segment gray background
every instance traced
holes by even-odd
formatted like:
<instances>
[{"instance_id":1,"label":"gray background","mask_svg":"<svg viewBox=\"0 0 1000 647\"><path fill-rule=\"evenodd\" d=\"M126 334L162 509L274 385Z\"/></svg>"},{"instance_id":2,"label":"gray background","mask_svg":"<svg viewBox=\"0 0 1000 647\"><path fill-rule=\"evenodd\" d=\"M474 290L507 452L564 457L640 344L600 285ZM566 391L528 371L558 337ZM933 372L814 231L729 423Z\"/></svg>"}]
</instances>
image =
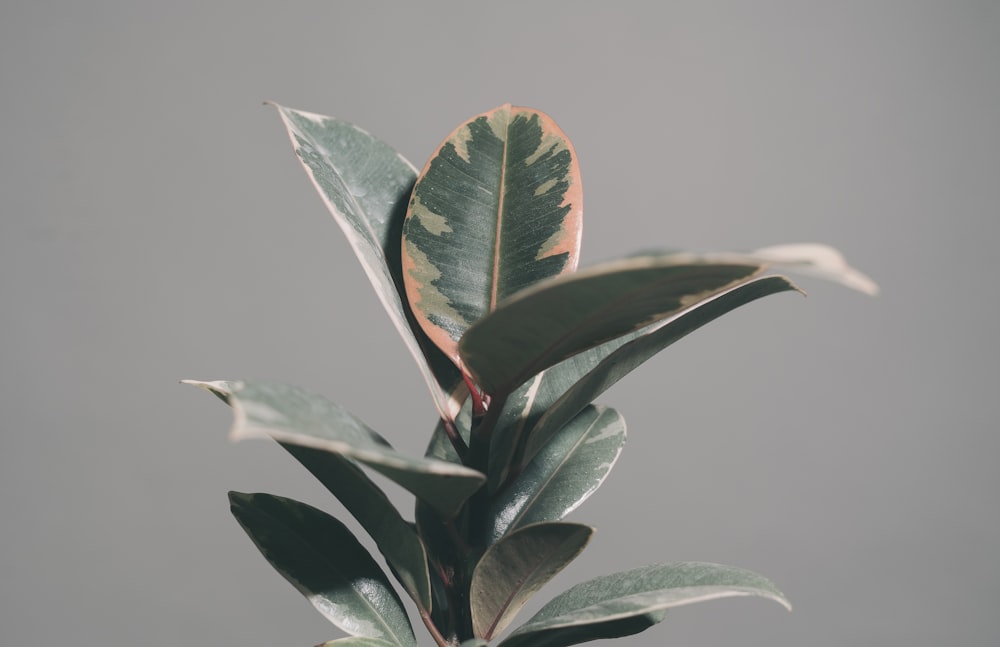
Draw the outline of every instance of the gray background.
<instances>
[{"instance_id":1,"label":"gray background","mask_svg":"<svg viewBox=\"0 0 1000 647\"><path fill-rule=\"evenodd\" d=\"M0 645L310 645L340 635L268 567L227 512L226 490L267 491L301 498L337 513L337 504L277 447L265 442L227 443L227 408L177 380L267 376L331 394L406 451L421 451L434 415L420 378L336 227L297 164L269 100L354 121L393 145L418 165L458 122L507 101L548 111L574 141L585 177L585 264L644 248L745 249L781 242L824 241L839 247L884 288L877 299L803 278L810 299L781 294L732 314L648 363L602 399L626 413L631 440L606 486L571 518L599 527L594 543L540 598L586 577L658 561L707 560L753 568L775 579L796 605L792 614L760 600L732 600L679 609L662 624L623 645L996 645L1000 640L1000 542L996 246L1000 208L1000 6L997 2L615 3L59 2L4 2L0 11L0 579Z\"/></svg>"}]
</instances>

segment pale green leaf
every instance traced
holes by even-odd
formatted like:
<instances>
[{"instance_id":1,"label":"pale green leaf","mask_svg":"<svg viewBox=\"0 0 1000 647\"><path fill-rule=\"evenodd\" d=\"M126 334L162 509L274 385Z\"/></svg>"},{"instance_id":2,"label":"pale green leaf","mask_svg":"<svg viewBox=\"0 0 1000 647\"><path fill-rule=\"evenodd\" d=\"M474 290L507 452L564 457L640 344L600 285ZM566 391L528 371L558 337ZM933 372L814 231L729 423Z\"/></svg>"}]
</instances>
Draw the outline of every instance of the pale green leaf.
<instances>
[{"instance_id":1,"label":"pale green leaf","mask_svg":"<svg viewBox=\"0 0 1000 647\"><path fill-rule=\"evenodd\" d=\"M655 619L657 614L674 607L715 599L744 596L757 596L773 600L790 609L786 599L773 583L761 576L743 569L707 563L678 563L649 566L596 578L572 587L549 602L533 617L500 644L506 647L524 647L542 645L549 647L574 644L599 637L607 637L608 624L635 618ZM634 632L635 626L626 623L624 627Z\"/></svg>"},{"instance_id":2,"label":"pale green leaf","mask_svg":"<svg viewBox=\"0 0 1000 647\"><path fill-rule=\"evenodd\" d=\"M458 364L457 342L465 330L502 300L538 281L576 268L581 238L582 190L575 153L568 139L548 116L532 109L505 105L471 119L448 136L423 169L413 191L404 226L402 256L406 294L420 324L434 343Z\"/></svg>"},{"instance_id":3,"label":"pale green leaf","mask_svg":"<svg viewBox=\"0 0 1000 647\"><path fill-rule=\"evenodd\" d=\"M380 488L349 458L322 450L282 443L283 447L315 476L344 506L358 521L372 538L406 591L421 609L431 611L432 605L426 550L421 540L410 524L405 521Z\"/></svg>"},{"instance_id":4,"label":"pale green leaf","mask_svg":"<svg viewBox=\"0 0 1000 647\"><path fill-rule=\"evenodd\" d=\"M401 601L379 567L343 524L321 511L290 499L264 494L246 494L231 491L230 501L233 514L267 560L329 620L348 634L379 641L399 647L413 647L417 644Z\"/></svg>"},{"instance_id":5,"label":"pale green leaf","mask_svg":"<svg viewBox=\"0 0 1000 647\"><path fill-rule=\"evenodd\" d=\"M478 563L473 574L470 590L470 604L475 635L488 640L504 630L516 614L539 589L574 559L585 547L593 533L593 528L579 524L546 522L526 526L507 535L488 549Z\"/></svg>"},{"instance_id":6,"label":"pale green leaf","mask_svg":"<svg viewBox=\"0 0 1000 647\"><path fill-rule=\"evenodd\" d=\"M547 281L525 290L501 304L497 309L480 320L464 334L459 347L465 367L487 393L505 395L534 375L580 352L670 317L692 305L749 280L762 269L761 265L704 263L685 254L636 257L615 261Z\"/></svg>"},{"instance_id":7,"label":"pale green leaf","mask_svg":"<svg viewBox=\"0 0 1000 647\"><path fill-rule=\"evenodd\" d=\"M554 435L524 470L495 495L491 503L491 537L494 542L510 531L538 522L561 520L590 496L603 482L618 459L626 438L626 428L624 418L614 409L598 406L591 406L586 408Z\"/></svg>"},{"instance_id":8,"label":"pale green leaf","mask_svg":"<svg viewBox=\"0 0 1000 647\"><path fill-rule=\"evenodd\" d=\"M407 204L417 171L409 162L386 144L354 125L335 118L276 106L298 157L327 207L344 233L390 318L422 372L441 415L447 418L454 417L465 393L460 373L449 359L442 355L415 324L404 299L400 252L400 242Z\"/></svg>"},{"instance_id":9,"label":"pale green leaf","mask_svg":"<svg viewBox=\"0 0 1000 647\"><path fill-rule=\"evenodd\" d=\"M364 637L356 637L352 636L329 641L321 644L315 647L391 647L393 644L381 640Z\"/></svg>"},{"instance_id":10,"label":"pale green leaf","mask_svg":"<svg viewBox=\"0 0 1000 647\"><path fill-rule=\"evenodd\" d=\"M233 440L256 437L271 437L279 442L322 450L354 459L385 475L446 516L454 516L465 500L483 484L486 476L476 471L450 462L420 457L411 457L397 452L381 437L345 409L323 397L293 386L260 381L218 382L185 381L191 384L205 388L224 398L233 407L234 421L230 434Z\"/></svg>"}]
</instances>

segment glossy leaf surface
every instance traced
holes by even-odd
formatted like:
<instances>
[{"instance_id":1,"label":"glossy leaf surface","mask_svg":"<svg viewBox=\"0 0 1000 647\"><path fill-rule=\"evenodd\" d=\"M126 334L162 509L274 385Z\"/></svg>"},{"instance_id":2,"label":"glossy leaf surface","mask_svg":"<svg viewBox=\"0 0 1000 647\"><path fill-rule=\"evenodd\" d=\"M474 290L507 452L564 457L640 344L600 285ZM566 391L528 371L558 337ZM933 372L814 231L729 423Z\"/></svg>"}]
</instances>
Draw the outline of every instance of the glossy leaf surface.
<instances>
[{"instance_id":1,"label":"glossy leaf surface","mask_svg":"<svg viewBox=\"0 0 1000 647\"><path fill-rule=\"evenodd\" d=\"M575 154L569 140L548 116L532 109L505 105L473 118L448 136L423 169L413 191L404 227L402 256L406 295L422 328L440 349L458 363L457 342L467 328L506 298L536 282L576 268L581 240L582 188Z\"/></svg>"},{"instance_id":2,"label":"glossy leaf surface","mask_svg":"<svg viewBox=\"0 0 1000 647\"><path fill-rule=\"evenodd\" d=\"M700 327L741 306L768 295L798 289L787 279L780 276L769 276L747 282L699 304L611 351L593 368L580 378L553 403L549 406L529 431L522 462L530 461L568 421L601 394L637 367L667 347ZM548 370L546 374L560 370L558 366Z\"/></svg>"},{"instance_id":3,"label":"glossy leaf surface","mask_svg":"<svg viewBox=\"0 0 1000 647\"><path fill-rule=\"evenodd\" d=\"M393 644L381 640L363 637L352 636L334 640L328 641L316 647L391 647Z\"/></svg>"},{"instance_id":4,"label":"glossy leaf surface","mask_svg":"<svg viewBox=\"0 0 1000 647\"><path fill-rule=\"evenodd\" d=\"M235 440L257 437L270 437L280 442L318 449L354 459L383 474L432 506L445 516L453 516L462 504L485 480L485 476L477 471L445 461L407 456L396 451L383 439L345 409L323 397L293 386L260 381L220 382L186 381L222 396L233 407L234 423L229 436Z\"/></svg>"},{"instance_id":5,"label":"glossy leaf surface","mask_svg":"<svg viewBox=\"0 0 1000 647\"><path fill-rule=\"evenodd\" d=\"M477 565L472 578L470 593L474 635L488 640L502 631L533 594L573 560L585 547L593 533L593 529L585 525L565 523L540 523L524 527L508 535L487 550Z\"/></svg>"},{"instance_id":6,"label":"glossy leaf surface","mask_svg":"<svg viewBox=\"0 0 1000 647\"><path fill-rule=\"evenodd\" d=\"M559 430L534 458L524 471L494 497L491 507L491 538L495 542L510 531L538 522L561 520L590 496L603 482L619 457L626 438L626 425L623 417L614 409L598 406L589 406Z\"/></svg>"},{"instance_id":7,"label":"glossy leaf surface","mask_svg":"<svg viewBox=\"0 0 1000 647\"><path fill-rule=\"evenodd\" d=\"M290 499L264 494L245 494L231 491L230 501L233 514L267 560L330 621L349 634L402 647L416 646L416 641L401 602L379 567L343 524L321 511Z\"/></svg>"},{"instance_id":8,"label":"glossy leaf surface","mask_svg":"<svg viewBox=\"0 0 1000 647\"><path fill-rule=\"evenodd\" d=\"M689 306L750 279L763 268L757 264L704 264L682 254L630 258L603 264L537 285L508 300L469 329L461 340L460 349L466 368L488 394L508 393L535 374L584 350L666 319Z\"/></svg>"},{"instance_id":9,"label":"glossy leaf surface","mask_svg":"<svg viewBox=\"0 0 1000 647\"><path fill-rule=\"evenodd\" d=\"M421 609L430 611L432 606L426 551L423 543L411 526L405 521L380 488L349 458L321 450L283 443L283 447L315 476L344 506L358 521L373 539L406 591Z\"/></svg>"},{"instance_id":10,"label":"glossy leaf surface","mask_svg":"<svg viewBox=\"0 0 1000 647\"><path fill-rule=\"evenodd\" d=\"M757 596L771 599L790 609L788 602L772 582L752 572L727 566L703 563L678 563L649 566L597 578L574 586L552 600L501 644L510 647L523 647L541 644L575 644L559 641L558 634L564 631L572 632L578 642L604 636L587 637L589 628L604 632L607 623L659 613L669 608L720 598L743 596Z\"/></svg>"},{"instance_id":11,"label":"glossy leaf surface","mask_svg":"<svg viewBox=\"0 0 1000 647\"><path fill-rule=\"evenodd\" d=\"M412 326L408 307L402 298L403 285L399 244L406 207L416 176L416 170L409 162L386 144L358 127L338 119L276 106L298 157L324 202L348 240L386 311L424 375L439 411L445 416L453 416L460 404L462 379L455 366L429 342L417 326Z\"/></svg>"}]
</instances>

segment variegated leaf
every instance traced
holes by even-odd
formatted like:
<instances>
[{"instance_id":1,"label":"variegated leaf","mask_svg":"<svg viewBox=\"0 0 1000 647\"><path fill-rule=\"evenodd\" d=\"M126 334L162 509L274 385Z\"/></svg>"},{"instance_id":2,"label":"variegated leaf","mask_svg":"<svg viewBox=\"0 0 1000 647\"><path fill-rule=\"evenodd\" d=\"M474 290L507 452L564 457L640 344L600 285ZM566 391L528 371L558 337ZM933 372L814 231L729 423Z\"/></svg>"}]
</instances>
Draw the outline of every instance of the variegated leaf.
<instances>
[{"instance_id":1,"label":"variegated leaf","mask_svg":"<svg viewBox=\"0 0 1000 647\"><path fill-rule=\"evenodd\" d=\"M534 420L527 437L520 463L525 466L580 411L630 372L667 347L699 328L729 312L762 297L785 291L797 290L795 285L783 276L767 276L752 280L706 300L641 334L617 348L610 348L605 357L584 375L579 376L574 384L563 392L554 402L548 400L544 412ZM546 376L566 370L561 363L542 374Z\"/></svg>"},{"instance_id":2,"label":"variegated leaf","mask_svg":"<svg viewBox=\"0 0 1000 647\"><path fill-rule=\"evenodd\" d=\"M626 439L626 426L624 418L614 409L597 405L587 407L558 431L523 471L492 498L490 512L490 540L497 541L507 533L530 524L546 521L559 521L580 505L600 487L619 457Z\"/></svg>"},{"instance_id":3,"label":"variegated leaf","mask_svg":"<svg viewBox=\"0 0 1000 647\"><path fill-rule=\"evenodd\" d=\"M433 507L446 518L454 516L467 498L482 486L486 477L480 472L454 463L428 458L407 456L394 450L388 442L345 409L321 396L289 385L259 381L211 382L184 380L189 384L203 388L223 399L233 407L234 420L230 435L235 440L267 436L281 443L299 445L329 452L353 459L381 473Z\"/></svg>"},{"instance_id":4,"label":"variegated leaf","mask_svg":"<svg viewBox=\"0 0 1000 647\"><path fill-rule=\"evenodd\" d=\"M532 618L501 643L501 647L561 647L599 638L632 634L662 619L662 611L679 606L715 599L744 596L757 596L770 599L790 609L788 601L771 581L747 570L714 564L692 562L649 566L597 578L574 586L550 601ZM620 623L630 618L640 618L639 625Z\"/></svg>"},{"instance_id":5,"label":"variegated leaf","mask_svg":"<svg viewBox=\"0 0 1000 647\"><path fill-rule=\"evenodd\" d=\"M402 295L403 285L399 244L406 207L417 172L409 162L386 144L358 127L335 118L276 106L285 125L297 155L324 202L345 235L389 316L420 368L442 417L451 418L456 414L465 393L461 376L452 362L431 343L416 324Z\"/></svg>"},{"instance_id":6,"label":"variegated leaf","mask_svg":"<svg viewBox=\"0 0 1000 647\"><path fill-rule=\"evenodd\" d=\"M502 300L538 281L576 268L581 238L582 190L577 161L571 143L547 115L531 109L505 105L473 118L449 135L423 169L413 191L404 225L402 257L406 293L419 323L437 346L460 366L457 344L465 330Z\"/></svg>"},{"instance_id":7,"label":"variegated leaf","mask_svg":"<svg viewBox=\"0 0 1000 647\"><path fill-rule=\"evenodd\" d=\"M464 334L459 347L465 368L487 393L506 395L532 376L578 353L668 318L696 303L750 280L763 269L763 265L707 263L693 256L670 254L634 257L607 263L539 284L522 292L501 304L498 309L481 319Z\"/></svg>"},{"instance_id":8,"label":"variegated leaf","mask_svg":"<svg viewBox=\"0 0 1000 647\"><path fill-rule=\"evenodd\" d=\"M526 526L506 536L487 550L476 566L470 585L470 604L475 635L488 640L503 631L521 608L537 591L581 553L593 535L593 528L581 524L550 522L544 522Z\"/></svg>"}]
</instances>

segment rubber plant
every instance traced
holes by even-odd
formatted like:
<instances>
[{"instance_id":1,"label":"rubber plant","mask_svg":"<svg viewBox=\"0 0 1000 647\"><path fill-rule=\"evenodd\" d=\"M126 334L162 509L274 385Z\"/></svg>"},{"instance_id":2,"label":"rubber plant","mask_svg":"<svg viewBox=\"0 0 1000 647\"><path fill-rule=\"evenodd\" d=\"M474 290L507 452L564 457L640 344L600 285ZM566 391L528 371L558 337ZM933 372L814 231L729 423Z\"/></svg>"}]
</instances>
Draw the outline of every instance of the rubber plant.
<instances>
[{"instance_id":1,"label":"rubber plant","mask_svg":"<svg viewBox=\"0 0 1000 647\"><path fill-rule=\"evenodd\" d=\"M582 228L582 189L577 159L570 141L548 116L534 109L504 105L472 118L449 134L420 172L385 143L345 121L277 106L299 160L348 239L386 310L424 376L438 414L425 457L403 455L357 417L322 396L295 387L263 381L186 381L213 392L234 409L233 438L268 437L277 441L337 498L379 549L389 575L340 521L304 503L268 494L230 493L231 511L267 560L346 636L325 644L366 647L410 647L417 644L398 586L438 645L560 646L635 634L659 622L671 607L729 596L760 596L788 606L785 596L766 578L739 568L694 562L648 565L583 582L555 596L516 629L511 623L527 600L585 549L594 529L564 519L601 485L622 450L627 431L621 413L594 400L634 368L690 332L733 309L764 296L798 289L789 279L767 271L784 268L818 274L870 293L876 287L831 248L819 245L786 245L745 253L646 253L577 270ZM416 497L412 522L398 511L365 470L379 473Z\"/></svg>"}]
</instances>

